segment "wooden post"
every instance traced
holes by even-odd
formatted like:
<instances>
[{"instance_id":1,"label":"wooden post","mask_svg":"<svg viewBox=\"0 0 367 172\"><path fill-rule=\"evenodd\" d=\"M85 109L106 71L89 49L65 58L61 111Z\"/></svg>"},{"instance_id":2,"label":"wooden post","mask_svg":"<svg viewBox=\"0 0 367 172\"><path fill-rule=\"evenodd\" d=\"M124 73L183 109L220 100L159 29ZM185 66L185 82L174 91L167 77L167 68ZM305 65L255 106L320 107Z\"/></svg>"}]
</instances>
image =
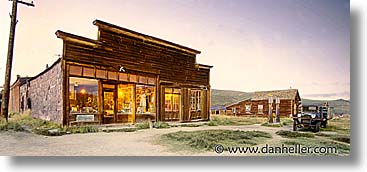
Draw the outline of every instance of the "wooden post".
<instances>
[{"instance_id":1,"label":"wooden post","mask_svg":"<svg viewBox=\"0 0 367 172\"><path fill-rule=\"evenodd\" d=\"M133 84L132 91L133 98L132 101L132 123L135 124L136 122L136 84Z\"/></svg>"},{"instance_id":2,"label":"wooden post","mask_svg":"<svg viewBox=\"0 0 367 172\"><path fill-rule=\"evenodd\" d=\"M1 116L5 117L5 118L8 123L8 108L9 104L10 88L11 73L13 57L14 43L15 36L15 32L17 20L17 4L20 3L25 5L34 7L34 6L33 2L29 3L17 0L13 0L12 8L11 21L9 38L8 49L7 59L5 75L4 90L2 100L3 98Z\"/></svg>"}]
</instances>

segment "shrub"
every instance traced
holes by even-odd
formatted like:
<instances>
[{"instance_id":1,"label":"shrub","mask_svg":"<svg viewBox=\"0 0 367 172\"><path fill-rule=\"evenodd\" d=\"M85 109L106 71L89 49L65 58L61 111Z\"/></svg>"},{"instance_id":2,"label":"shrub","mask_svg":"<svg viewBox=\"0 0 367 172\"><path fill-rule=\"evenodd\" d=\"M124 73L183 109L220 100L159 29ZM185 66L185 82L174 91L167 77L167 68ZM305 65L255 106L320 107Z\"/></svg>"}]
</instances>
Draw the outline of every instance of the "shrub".
<instances>
[{"instance_id":1,"label":"shrub","mask_svg":"<svg viewBox=\"0 0 367 172\"><path fill-rule=\"evenodd\" d=\"M153 126L153 127L158 129L165 128L170 128L170 125L168 123L157 121L159 122L155 122Z\"/></svg>"},{"instance_id":2,"label":"shrub","mask_svg":"<svg viewBox=\"0 0 367 172\"><path fill-rule=\"evenodd\" d=\"M135 124L135 127L138 129L146 129L150 128L150 124L147 120L145 123L139 123Z\"/></svg>"},{"instance_id":3,"label":"shrub","mask_svg":"<svg viewBox=\"0 0 367 172\"><path fill-rule=\"evenodd\" d=\"M91 126L80 126L76 127L72 127L66 128L66 132L75 133L92 133L99 132L99 129L97 127Z\"/></svg>"},{"instance_id":4,"label":"shrub","mask_svg":"<svg viewBox=\"0 0 367 172\"><path fill-rule=\"evenodd\" d=\"M215 121L209 121L208 124L208 126L218 126L218 123Z\"/></svg>"}]
</instances>

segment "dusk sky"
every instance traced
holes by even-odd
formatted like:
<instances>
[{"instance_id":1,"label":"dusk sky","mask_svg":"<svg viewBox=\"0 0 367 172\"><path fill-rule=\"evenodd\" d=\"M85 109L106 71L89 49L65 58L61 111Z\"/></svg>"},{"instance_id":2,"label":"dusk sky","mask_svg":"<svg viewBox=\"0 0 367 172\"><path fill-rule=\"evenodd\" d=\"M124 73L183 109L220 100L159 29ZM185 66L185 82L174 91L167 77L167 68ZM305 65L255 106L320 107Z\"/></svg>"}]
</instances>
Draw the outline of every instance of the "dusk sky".
<instances>
[{"instance_id":1,"label":"dusk sky","mask_svg":"<svg viewBox=\"0 0 367 172\"><path fill-rule=\"evenodd\" d=\"M33 8L22 5L18 6L18 22L16 32L12 78L12 84L18 75L25 76L32 76L36 75L45 69L46 64L51 65L62 52L62 41L55 36L55 31L60 30L94 39L97 39L97 27L92 24L93 20L98 19L136 31L196 49L202 52L197 58L198 63L213 65L211 73L211 86L215 89L235 90L248 92L266 90L298 88L302 98L325 99L350 98L350 38L349 19L350 13L349 0L199 0L77 0L64 0L60 1L40 0L33 0L37 7ZM0 85L4 85L4 79L10 20L11 2L6 0L0 2Z\"/></svg>"}]
</instances>

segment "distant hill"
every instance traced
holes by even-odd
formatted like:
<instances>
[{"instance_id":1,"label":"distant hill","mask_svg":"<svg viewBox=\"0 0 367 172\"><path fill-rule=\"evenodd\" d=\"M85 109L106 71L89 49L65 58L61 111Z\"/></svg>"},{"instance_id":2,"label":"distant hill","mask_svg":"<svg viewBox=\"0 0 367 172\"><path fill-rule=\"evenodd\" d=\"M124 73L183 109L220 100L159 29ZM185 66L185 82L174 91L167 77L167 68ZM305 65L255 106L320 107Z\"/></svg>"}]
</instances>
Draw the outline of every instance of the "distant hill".
<instances>
[{"instance_id":1,"label":"distant hill","mask_svg":"<svg viewBox=\"0 0 367 172\"><path fill-rule=\"evenodd\" d=\"M252 97L254 93L250 92L244 92L228 90L222 90L212 89L211 92L211 102L212 106L219 105L227 105L235 103L248 98Z\"/></svg>"},{"instance_id":2,"label":"distant hill","mask_svg":"<svg viewBox=\"0 0 367 172\"><path fill-rule=\"evenodd\" d=\"M214 106L223 105L227 105L235 103L248 98L252 97L254 94L253 92L246 92L227 90L222 90L212 89L211 92L211 105ZM324 103L328 101L330 106L334 108L334 112L337 114L349 114L350 112L350 102L351 101L342 99L332 100L320 100L302 99L302 102L306 104L320 104Z\"/></svg>"},{"instance_id":3,"label":"distant hill","mask_svg":"<svg viewBox=\"0 0 367 172\"><path fill-rule=\"evenodd\" d=\"M329 104L329 106L334 107L334 113L339 114L350 114L350 101L348 100L341 99L333 100L316 100L306 99L302 99L302 103L307 104L322 104L326 102L327 101Z\"/></svg>"}]
</instances>

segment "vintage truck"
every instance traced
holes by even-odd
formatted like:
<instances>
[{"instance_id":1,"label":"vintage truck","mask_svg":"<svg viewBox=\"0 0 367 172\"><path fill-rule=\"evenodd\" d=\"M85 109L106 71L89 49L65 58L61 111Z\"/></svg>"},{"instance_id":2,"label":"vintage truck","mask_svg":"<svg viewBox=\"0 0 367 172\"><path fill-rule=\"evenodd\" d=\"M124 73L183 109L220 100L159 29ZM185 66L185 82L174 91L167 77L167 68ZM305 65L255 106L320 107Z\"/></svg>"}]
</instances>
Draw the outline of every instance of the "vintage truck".
<instances>
[{"instance_id":1,"label":"vintage truck","mask_svg":"<svg viewBox=\"0 0 367 172\"><path fill-rule=\"evenodd\" d=\"M328 102L324 104L301 104L299 108L299 113L295 116L292 117L294 121L293 124L293 131L298 131L296 130L300 128L307 129L312 129L313 132L318 132L320 131L320 127L324 128L327 126L328 120L332 118L332 110L333 108L328 106Z\"/></svg>"}]
</instances>

